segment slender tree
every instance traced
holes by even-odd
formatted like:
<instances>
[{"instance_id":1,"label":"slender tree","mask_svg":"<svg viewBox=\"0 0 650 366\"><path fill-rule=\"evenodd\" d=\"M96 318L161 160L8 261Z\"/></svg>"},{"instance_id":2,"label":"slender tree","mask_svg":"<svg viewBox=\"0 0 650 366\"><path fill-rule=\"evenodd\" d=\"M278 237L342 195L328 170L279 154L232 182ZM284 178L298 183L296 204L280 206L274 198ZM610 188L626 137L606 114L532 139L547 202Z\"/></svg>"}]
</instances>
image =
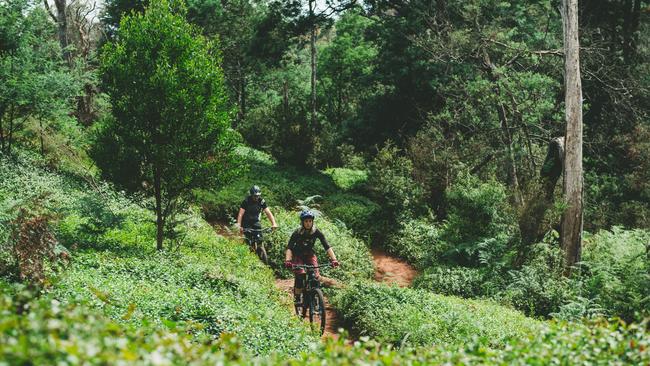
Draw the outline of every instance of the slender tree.
<instances>
[{"instance_id":1,"label":"slender tree","mask_svg":"<svg viewBox=\"0 0 650 366\"><path fill-rule=\"evenodd\" d=\"M578 0L563 0L562 9L565 56L565 113L566 123L563 194L567 207L562 216L561 233L561 245L565 252L567 274L572 266L580 260L583 223L583 186L582 163L582 97L579 54L578 5Z\"/></svg>"}]
</instances>

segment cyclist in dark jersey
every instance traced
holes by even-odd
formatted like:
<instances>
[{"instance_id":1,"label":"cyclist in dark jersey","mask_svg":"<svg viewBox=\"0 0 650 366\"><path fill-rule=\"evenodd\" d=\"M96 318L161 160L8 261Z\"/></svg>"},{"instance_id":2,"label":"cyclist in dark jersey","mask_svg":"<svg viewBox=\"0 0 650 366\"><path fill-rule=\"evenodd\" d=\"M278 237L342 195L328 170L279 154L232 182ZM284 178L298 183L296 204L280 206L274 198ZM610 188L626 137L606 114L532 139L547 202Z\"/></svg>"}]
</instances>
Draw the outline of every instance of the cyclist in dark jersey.
<instances>
[{"instance_id":1,"label":"cyclist in dark jersey","mask_svg":"<svg viewBox=\"0 0 650 366\"><path fill-rule=\"evenodd\" d=\"M317 258L313 249L317 238L318 239L329 257L333 267L338 267L339 265L333 250L325 238L322 232L314 226L314 220L315 216L309 209L301 212L300 216L301 222L301 227L294 231L289 240L285 254L285 267L291 268L295 265L309 265L318 266ZM294 283L294 294L298 300L304 286L302 282L305 273L305 269L294 269L295 280ZM317 268L314 273L319 277L319 272Z\"/></svg>"},{"instance_id":2,"label":"cyclist in dark jersey","mask_svg":"<svg viewBox=\"0 0 650 366\"><path fill-rule=\"evenodd\" d=\"M244 229L261 229L261 225L260 218L261 212L264 212L270 221L273 229L276 229L278 226L273 215L267 205L265 200L261 196L261 191L259 187L255 185L249 191L250 194L241 203L237 219L237 225L240 231L240 235L244 233ZM246 234L247 237L252 234L248 231Z\"/></svg>"}]
</instances>

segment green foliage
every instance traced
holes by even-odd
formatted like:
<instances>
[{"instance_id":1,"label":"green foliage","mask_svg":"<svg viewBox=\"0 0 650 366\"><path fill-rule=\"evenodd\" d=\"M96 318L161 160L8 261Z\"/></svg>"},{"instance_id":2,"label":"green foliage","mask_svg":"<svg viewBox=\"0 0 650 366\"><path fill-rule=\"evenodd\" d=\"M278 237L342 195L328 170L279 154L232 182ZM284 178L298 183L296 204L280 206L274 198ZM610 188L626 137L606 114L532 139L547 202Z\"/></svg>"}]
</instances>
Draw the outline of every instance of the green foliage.
<instances>
[{"instance_id":1,"label":"green foliage","mask_svg":"<svg viewBox=\"0 0 650 366\"><path fill-rule=\"evenodd\" d=\"M329 341L324 347L323 355L317 354L305 354L299 359L299 363L305 365L321 365L324 359L334 364L353 364L392 365L396 364L413 365L541 365L553 364L564 365L571 365L583 363L620 365L633 364L645 364L650 360L649 339L644 325L627 325L616 322L597 321L583 324L569 323L553 323L538 327L539 331L511 340L504 349L486 348L481 340L474 338L457 345L438 344L434 346L399 349L382 345L375 341L357 341L352 346L344 345L343 341Z\"/></svg>"},{"instance_id":2,"label":"green foliage","mask_svg":"<svg viewBox=\"0 0 650 366\"><path fill-rule=\"evenodd\" d=\"M380 219L381 211L381 206L363 196L346 193L336 193L326 197L325 201L322 205L322 209L327 217L332 220L343 223L346 227L350 229L358 236L370 238L369 243L374 236L382 232L384 228L382 228Z\"/></svg>"},{"instance_id":3,"label":"green foliage","mask_svg":"<svg viewBox=\"0 0 650 366\"><path fill-rule=\"evenodd\" d=\"M447 204L447 218L440 238L448 243L450 250L448 254L452 260L460 264L477 266L482 265L494 266L503 261L510 241L515 231L512 215L507 200L505 187L497 182L482 182L469 174L458 180L447 192L446 196Z\"/></svg>"},{"instance_id":4,"label":"green foliage","mask_svg":"<svg viewBox=\"0 0 650 366\"><path fill-rule=\"evenodd\" d=\"M11 149L19 133L24 131L27 119L39 120L40 126L40 135L48 133L42 130L50 124L49 120L65 119L72 109L72 102L80 88L80 81L77 75L64 65L59 44L56 39L54 28L45 11L28 0L12 0L0 4L0 63L0 148L3 154L11 154Z\"/></svg>"},{"instance_id":5,"label":"green foliage","mask_svg":"<svg viewBox=\"0 0 650 366\"><path fill-rule=\"evenodd\" d=\"M17 292L17 296L9 297L3 284L0 299L0 354L3 364L82 364L91 365L124 364L154 365L169 364L202 365L206 363L224 363L229 358L225 351L229 342L232 337L224 336L217 342L210 344L197 343L185 332L188 330L169 322L165 327L156 329L145 323L126 325L111 320L86 306L69 303L63 303L50 297L35 298L29 292L11 289L8 290ZM243 350L238 349L238 358L247 355Z\"/></svg>"},{"instance_id":6,"label":"green foliage","mask_svg":"<svg viewBox=\"0 0 650 366\"><path fill-rule=\"evenodd\" d=\"M52 295L61 301L83 301L102 309L115 320L136 323L147 319L162 326L167 321L201 325L201 330L196 333L216 337L224 333L236 333L246 348L257 354L265 354L272 351L295 353L313 340L281 301L280 295L274 287L272 275L245 246L215 236L212 228L194 215L189 215L183 227L183 242L178 252L153 252L151 244L155 239L155 228L151 222L130 218L120 226L108 230L96 239L99 248L92 248L97 244L79 243L88 249L75 252L75 261L61 277L56 280L56 286L51 291ZM78 236L68 221L67 230L73 229L66 237L85 237L82 227L77 226ZM111 247L110 251L96 250L106 246Z\"/></svg>"},{"instance_id":7,"label":"green foliage","mask_svg":"<svg viewBox=\"0 0 650 366\"><path fill-rule=\"evenodd\" d=\"M603 230L593 235L586 236L584 242L581 262L574 279L576 286L580 288L579 295L592 300L604 311L606 316L619 316L629 321L640 321L649 315L650 303L650 259L648 255L650 248L650 233L646 230L625 230L619 227L614 227L611 231Z\"/></svg>"},{"instance_id":8,"label":"green foliage","mask_svg":"<svg viewBox=\"0 0 650 366\"><path fill-rule=\"evenodd\" d=\"M405 219L401 221L399 230L390 236L385 244L386 249L390 252L399 256L420 267L426 266L423 260L428 259L430 266L442 259L442 255L448 251L448 244L440 239L440 229L433 220L424 218L417 219Z\"/></svg>"},{"instance_id":9,"label":"green foliage","mask_svg":"<svg viewBox=\"0 0 650 366\"><path fill-rule=\"evenodd\" d=\"M333 180L337 187L345 191L353 190L361 186L367 182L368 176L367 171L361 170L357 170L346 168L329 168L324 171L327 175L331 176Z\"/></svg>"},{"instance_id":10,"label":"green foliage","mask_svg":"<svg viewBox=\"0 0 650 366\"><path fill-rule=\"evenodd\" d=\"M412 180L413 167L411 161L406 157L401 155L399 149L391 143L387 143L377 154L370 166L367 185L369 190L376 199L381 201L386 212L391 214L390 220L394 220L404 216L409 217L419 211L423 206L423 192L417 183Z\"/></svg>"},{"instance_id":11,"label":"green foliage","mask_svg":"<svg viewBox=\"0 0 650 366\"><path fill-rule=\"evenodd\" d=\"M347 283L353 280L368 279L373 275L374 269L369 250L362 240L354 237L349 230L333 223L325 217L318 217L315 221L315 226L322 231L335 253L341 265L338 269L325 268L321 271L322 275ZM289 239L294 230L300 227L299 213L278 208L273 208L274 215L279 226L279 231L266 237L270 243L267 247L270 265L279 275L286 278L292 276L292 272L283 267L285 250ZM329 260L321 245L317 242L314 247L319 263L327 263Z\"/></svg>"},{"instance_id":12,"label":"green foliage","mask_svg":"<svg viewBox=\"0 0 650 366\"><path fill-rule=\"evenodd\" d=\"M425 289L439 294L469 298L476 298L485 295L484 283L485 281L483 271L475 268L457 267L441 267L429 267L414 280L413 287L419 289Z\"/></svg>"},{"instance_id":13,"label":"green foliage","mask_svg":"<svg viewBox=\"0 0 650 366\"><path fill-rule=\"evenodd\" d=\"M394 287L376 284L366 284L358 283L350 286L334 297L331 301L345 321L352 325L353 329L361 335L367 335L378 341L399 345L428 346L444 344L458 345L476 337L480 345L495 347L504 347L510 339L523 337L540 330L540 323L524 316L519 312L486 301L466 300L434 294L428 291Z\"/></svg>"},{"instance_id":14,"label":"green foliage","mask_svg":"<svg viewBox=\"0 0 650 366\"><path fill-rule=\"evenodd\" d=\"M568 301L572 294L571 284L564 274L564 255L557 242L555 237L549 235L542 243L534 244L529 250L529 261L519 269L511 270L508 274L507 285L502 295L503 299L516 308L531 316L548 316L552 313L559 311L561 306Z\"/></svg>"},{"instance_id":15,"label":"green foliage","mask_svg":"<svg viewBox=\"0 0 650 366\"><path fill-rule=\"evenodd\" d=\"M30 294L0 282L0 356L8 364L70 362L97 365L113 364L138 365L180 364L189 365L217 364L240 365L306 365L371 363L375 365L409 364L416 365L444 364L455 365L504 365L554 364L567 365L587 362L595 364L646 364L650 359L650 343L644 325L626 325L622 323L601 321L586 323L553 323L539 327L537 332L510 341L507 347L502 349L487 349L481 340L474 338L457 345L441 344L425 347L407 347L399 349L363 339L350 344L342 338L336 340L329 338L321 345L290 358L281 354L252 358L235 335L225 334L216 342L196 342L186 333L188 329L168 321L164 328L157 329L146 323L133 325L112 321L83 305L65 304L47 297L35 299Z\"/></svg>"},{"instance_id":16,"label":"green foliage","mask_svg":"<svg viewBox=\"0 0 650 366\"><path fill-rule=\"evenodd\" d=\"M227 103L222 72L214 44L198 34L197 30L185 21L181 3L173 6L180 14L174 13L167 1L153 2L144 14L133 14L122 19L116 42L107 44L102 51L101 63L105 87L112 101L114 120L109 120L99 138L95 155L106 176L127 187L141 190L156 196L156 210L159 227L182 206L181 198L195 188L221 184L237 171L237 162L233 149L237 142L237 134L230 129ZM158 237L158 248L162 247L162 238Z\"/></svg>"},{"instance_id":17,"label":"green foliage","mask_svg":"<svg viewBox=\"0 0 650 366\"><path fill-rule=\"evenodd\" d=\"M178 245L173 251L157 252L153 249L156 233L153 213L140 207L106 185L100 185L93 189L69 176L61 175L38 168L34 161L25 160L21 163L2 161L0 165L2 208L36 195L46 197L41 203L44 207L60 215L52 225L57 238L62 245L70 249L72 259L70 265L57 276L49 277L49 294L63 304L83 302L100 309L116 321L136 325L147 322L161 328L170 322L198 327L192 332L198 337L215 338L224 333L237 332L245 349L257 354L273 352L296 353L316 339L293 315L279 291L275 289L272 272L267 268L243 245L216 237L213 229L193 212L184 213L178 226ZM11 219L11 213L2 209L2 220ZM2 235L8 235L2 225ZM30 186L33 190L25 190L24 186Z\"/></svg>"}]
</instances>

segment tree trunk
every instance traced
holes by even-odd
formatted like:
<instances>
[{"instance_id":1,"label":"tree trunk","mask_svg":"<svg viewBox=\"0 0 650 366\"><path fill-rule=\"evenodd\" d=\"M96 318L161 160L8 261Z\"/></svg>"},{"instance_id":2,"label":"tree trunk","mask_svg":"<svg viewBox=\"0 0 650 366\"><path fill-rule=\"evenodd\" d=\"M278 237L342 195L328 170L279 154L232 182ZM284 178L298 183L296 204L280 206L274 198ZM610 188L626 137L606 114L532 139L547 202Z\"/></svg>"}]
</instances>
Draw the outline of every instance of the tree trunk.
<instances>
[{"instance_id":1,"label":"tree trunk","mask_svg":"<svg viewBox=\"0 0 650 366\"><path fill-rule=\"evenodd\" d=\"M53 13L49 5L49 0L43 0L44 5L46 9L50 16L57 25L57 33L60 44L62 51L63 59L67 62L69 66L72 66L72 60L70 52L67 49L69 43L67 35L67 5L66 0L53 0L57 11L56 14Z\"/></svg>"},{"instance_id":2,"label":"tree trunk","mask_svg":"<svg viewBox=\"0 0 650 366\"><path fill-rule=\"evenodd\" d=\"M161 180L160 174L160 170L157 166L154 169L154 189L156 205L157 229L157 234L156 238L157 244L157 249L162 251L163 247L164 230L163 232L164 222L162 206Z\"/></svg>"},{"instance_id":3,"label":"tree trunk","mask_svg":"<svg viewBox=\"0 0 650 366\"><path fill-rule=\"evenodd\" d=\"M523 198L520 187L519 182L517 166L514 152L512 134L511 134L506 112L504 104L500 104L498 107L498 112L501 122L501 126L503 133L503 138L507 149L509 165L508 175L509 175L510 184L514 192L515 203L519 208L523 203ZM500 94L499 88L496 88L497 94Z\"/></svg>"},{"instance_id":4,"label":"tree trunk","mask_svg":"<svg viewBox=\"0 0 650 366\"><path fill-rule=\"evenodd\" d=\"M283 108L284 120L285 124L289 124L289 106L288 85L288 81L285 79L283 83Z\"/></svg>"},{"instance_id":5,"label":"tree trunk","mask_svg":"<svg viewBox=\"0 0 650 366\"><path fill-rule=\"evenodd\" d=\"M560 237L562 247L565 253L566 265L566 273L569 274L572 266L580 260L583 223L583 188L582 165L582 99L579 54L578 9L577 0L563 0L563 6L562 11L564 36L565 58L565 113L566 123L563 194L567 207L562 216Z\"/></svg>"},{"instance_id":6,"label":"tree trunk","mask_svg":"<svg viewBox=\"0 0 650 366\"><path fill-rule=\"evenodd\" d=\"M247 85L246 76L244 72L242 70L241 81L241 104L240 108L241 112L241 117L243 120L246 116L247 111L246 102L247 102L246 95Z\"/></svg>"},{"instance_id":7,"label":"tree trunk","mask_svg":"<svg viewBox=\"0 0 650 366\"><path fill-rule=\"evenodd\" d=\"M309 8L311 25L310 38L311 67L311 128L315 128L317 124L316 109L316 42L316 21L314 13L315 0L309 0Z\"/></svg>"},{"instance_id":8,"label":"tree trunk","mask_svg":"<svg viewBox=\"0 0 650 366\"><path fill-rule=\"evenodd\" d=\"M513 142L513 138L510 129L506 107L502 102L497 101L497 111L501 125L502 133L502 140L507 149L509 186L511 186L514 192L514 196L515 204L520 208L523 204L523 197L520 186L519 181L516 161L514 153ZM496 66L492 63L488 53L484 48L483 50L483 61L486 68L491 79L496 85L494 91L498 98L501 98L502 94L501 90L497 83L499 81L500 77L496 70ZM513 102L513 109L514 107L514 100Z\"/></svg>"}]
</instances>

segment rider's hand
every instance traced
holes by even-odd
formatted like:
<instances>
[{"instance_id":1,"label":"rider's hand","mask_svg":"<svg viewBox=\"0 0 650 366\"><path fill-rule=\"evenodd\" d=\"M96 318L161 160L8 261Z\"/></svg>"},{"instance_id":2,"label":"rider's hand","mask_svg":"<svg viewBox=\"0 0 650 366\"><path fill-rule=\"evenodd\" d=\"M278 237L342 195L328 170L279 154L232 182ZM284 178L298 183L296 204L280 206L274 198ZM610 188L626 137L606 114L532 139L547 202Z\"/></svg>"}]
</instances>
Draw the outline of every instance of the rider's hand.
<instances>
[{"instance_id":1,"label":"rider's hand","mask_svg":"<svg viewBox=\"0 0 650 366\"><path fill-rule=\"evenodd\" d=\"M278 229L278 225L276 225L278 224L274 225L271 227L272 231L274 231Z\"/></svg>"},{"instance_id":2,"label":"rider's hand","mask_svg":"<svg viewBox=\"0 0 650 366\"><path fill-rule=\"evenodd\" d=\"M341 264L336 260L331 260L331 263L332 267L336 268L337 267Z\"/></svg>"},{"instance_id":3,"label":"rider's hand","mask_svg":"<svg viewBox=\"0 0 650 366\"><path fill-rule=\"evenodd\" d=\"M291 261L285 261L284 264L285 268L290 269L294 268L293 267L293 265Z\"/></svg>"}]
</instances>

